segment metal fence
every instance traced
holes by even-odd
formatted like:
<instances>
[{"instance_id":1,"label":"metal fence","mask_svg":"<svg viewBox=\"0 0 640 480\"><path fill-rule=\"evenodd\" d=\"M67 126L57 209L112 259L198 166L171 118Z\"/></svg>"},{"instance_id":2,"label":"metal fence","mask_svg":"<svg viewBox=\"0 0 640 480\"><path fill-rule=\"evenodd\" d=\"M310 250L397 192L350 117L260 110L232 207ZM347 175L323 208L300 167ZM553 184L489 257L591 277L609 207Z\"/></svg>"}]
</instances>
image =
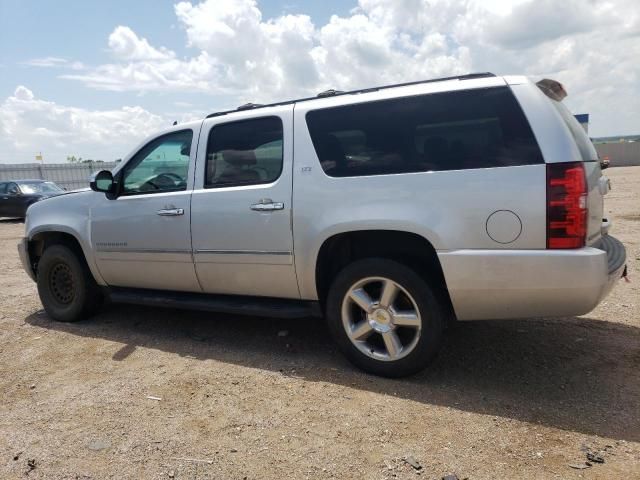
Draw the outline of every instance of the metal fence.
<instances>
[{"instance_id":1,"label":"metal fence","mask_svg":"<svg viewBox=\"0 0 640 480\"><path fill-rule=\"evenodd\" d=\"M618 143L608 143L596 144L595 146L601 159L605 157L609 157L611 167L622 166L636 166L640 165L640 142L622 142Z\"/></svg>"},{"instance_id":2,"label":"metal fence","mask_svg":"<svg viewBox=\"0 0 640 480\"><path fill-rule=\"evenodd\" d=\"M91 162L76 164L42 164L38 163L22 164L0 164L0 181L26 179L43 179L52 181L69 190L87 187L89 179L93 173L101 170L112 169L116 166L116 162ZM640 142L627 142L623 143L616 143L596 144L595 146L601 158L608 155L612 167L621 166L640 165Z\"/></svg>"},{"instance_id":3,"label":"metal fence","mask_svg":"<svg viewBox=\"0 0 640 480\"><path fill-rule=\"evenodd\" d=\"M0 181L26 179L40 179L49 180L69 190L88 187L89 179L93 173L102 170L109 170L115 167L116 162L89 162L91 163L70 164L42 164L38 163L24 164L0 164Z\"/></svg>"}]
</instances>

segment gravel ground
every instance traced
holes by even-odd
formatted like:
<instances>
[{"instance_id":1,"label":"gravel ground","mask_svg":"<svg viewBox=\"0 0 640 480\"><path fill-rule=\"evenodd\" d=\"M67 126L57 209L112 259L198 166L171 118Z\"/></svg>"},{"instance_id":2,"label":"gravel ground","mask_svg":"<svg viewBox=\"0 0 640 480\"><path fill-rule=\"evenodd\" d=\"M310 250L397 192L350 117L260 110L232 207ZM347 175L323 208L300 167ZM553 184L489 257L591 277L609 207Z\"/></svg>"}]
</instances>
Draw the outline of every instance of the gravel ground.
<instances>
[{"instance_id":1,"label":"gravel ground","mask_svg":"<svg viewBox=\"0 0 640 480\"><path fill-rule=\"evenodd\" d=\"M620 282L610 296L591 314L575 318L510 320L464 323L447 333L447 344L434 365L422 374L403 380L387 380L366 375L352 368L335 350L321 322L273 320L191 312L114 306L80 325L55 323L42 312L35 287L20 267L15 246L25 227L19 221L0 221L0 478L56 478L260 479L305 478L438 479L449 472L470 480L502 478L623 479L640 478L640 185L640 166L607 170L614 186L605 203L614 224L612 232L626 244L631 283ZM605 460L581 471L568 465L583 465L589 452ZM404 460L409 456L422 465L418 470Z\"/></svg>"}]
</instances>

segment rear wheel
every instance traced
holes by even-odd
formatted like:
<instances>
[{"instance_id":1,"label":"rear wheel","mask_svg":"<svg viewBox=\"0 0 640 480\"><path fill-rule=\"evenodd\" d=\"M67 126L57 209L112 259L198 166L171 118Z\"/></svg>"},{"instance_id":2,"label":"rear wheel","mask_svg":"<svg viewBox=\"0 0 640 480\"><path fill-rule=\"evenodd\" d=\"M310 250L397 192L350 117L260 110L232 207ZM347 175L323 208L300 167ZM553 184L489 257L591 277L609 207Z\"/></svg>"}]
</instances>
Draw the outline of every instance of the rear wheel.
<instances>
[{"instance_id":1,"label":"rear wheel","mask_svg":"<svg viewBox=\"0 0 640 480\"><path fill-rule=\"evenodd\" d=\"M427 366L437 353L442 343L443 310L431 287L415 272L403 264L391 260L374 258L356 261L346 267L336 277L330 289L327 300L327 317L330 329L341 350L351 362L365 371L378 375L390 377L400 377L415 373Z\"/></svg>"},{"instance_id":2,"label":"rear wheel","mask_svg":"<svg viewBox=\"0 0 640 480\"><path fill-rule=\"evenodd\" d=\"M37 280L37 285L40 298L47 314L55 320L67 322L74 322L90 316L101 306L102 296L85 262L70 248L65 245L52 245L44 250L43 254L38 263Z\"/></svg>"}]
</instances>

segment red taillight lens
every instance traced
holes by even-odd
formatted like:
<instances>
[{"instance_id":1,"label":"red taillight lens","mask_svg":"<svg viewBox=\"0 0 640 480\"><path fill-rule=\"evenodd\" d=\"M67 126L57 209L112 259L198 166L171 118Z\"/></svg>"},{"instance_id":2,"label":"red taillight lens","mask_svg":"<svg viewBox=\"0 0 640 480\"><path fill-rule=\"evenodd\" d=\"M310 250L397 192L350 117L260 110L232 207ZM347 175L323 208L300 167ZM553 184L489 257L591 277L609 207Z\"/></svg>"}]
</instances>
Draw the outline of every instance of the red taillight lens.
<instances>
[{"instance_id":1,"label":"red taillight lens","mask_svg":"<svg viewBox=\"0 0 640 480\"><path fill-rule=\"evenodd\" d=\"M547 164L547 249L562 249L579 248L584 246L587 229L587 184L584 167L581 162L573 162L569 163L561 163Z\"/></svg>"}]
</instances>

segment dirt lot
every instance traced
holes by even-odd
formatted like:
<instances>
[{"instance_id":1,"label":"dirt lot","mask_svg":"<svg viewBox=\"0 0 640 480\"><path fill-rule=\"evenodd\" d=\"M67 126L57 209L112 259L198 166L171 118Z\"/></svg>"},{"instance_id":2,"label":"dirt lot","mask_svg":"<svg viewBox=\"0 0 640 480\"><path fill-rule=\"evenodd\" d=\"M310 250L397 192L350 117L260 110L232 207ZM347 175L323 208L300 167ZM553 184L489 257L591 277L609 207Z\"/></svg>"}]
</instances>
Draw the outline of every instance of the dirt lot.
<instances>
[{"instance_id":1,"label":"dirt lot","mask_svg":"<svg viewBox=\"0 0 640 480\"><path fill-rule=\"evenodd\" d=\"M613 233L626 244L631 283L620 282L608 299L592 313L575 319L490 321L462 324L447 334L447 345L432 368L407 380L385 380L357 372L337 353L320 321L285 321L117 306L82 324L55 324L42 312L34 285L20 268L15 246L25 227L16 221L0 221L0 478L178 478L196 479L365 478L438 478L453 472L461 479L526 478L640 479L640 166L607 170L614 186L605 206L614 221ZM602 457L605 462L580 471L569 466L585 462L587 449ZM419 471L402 460L411 455L423 466Z\"/></svg>"}]
</instances>

